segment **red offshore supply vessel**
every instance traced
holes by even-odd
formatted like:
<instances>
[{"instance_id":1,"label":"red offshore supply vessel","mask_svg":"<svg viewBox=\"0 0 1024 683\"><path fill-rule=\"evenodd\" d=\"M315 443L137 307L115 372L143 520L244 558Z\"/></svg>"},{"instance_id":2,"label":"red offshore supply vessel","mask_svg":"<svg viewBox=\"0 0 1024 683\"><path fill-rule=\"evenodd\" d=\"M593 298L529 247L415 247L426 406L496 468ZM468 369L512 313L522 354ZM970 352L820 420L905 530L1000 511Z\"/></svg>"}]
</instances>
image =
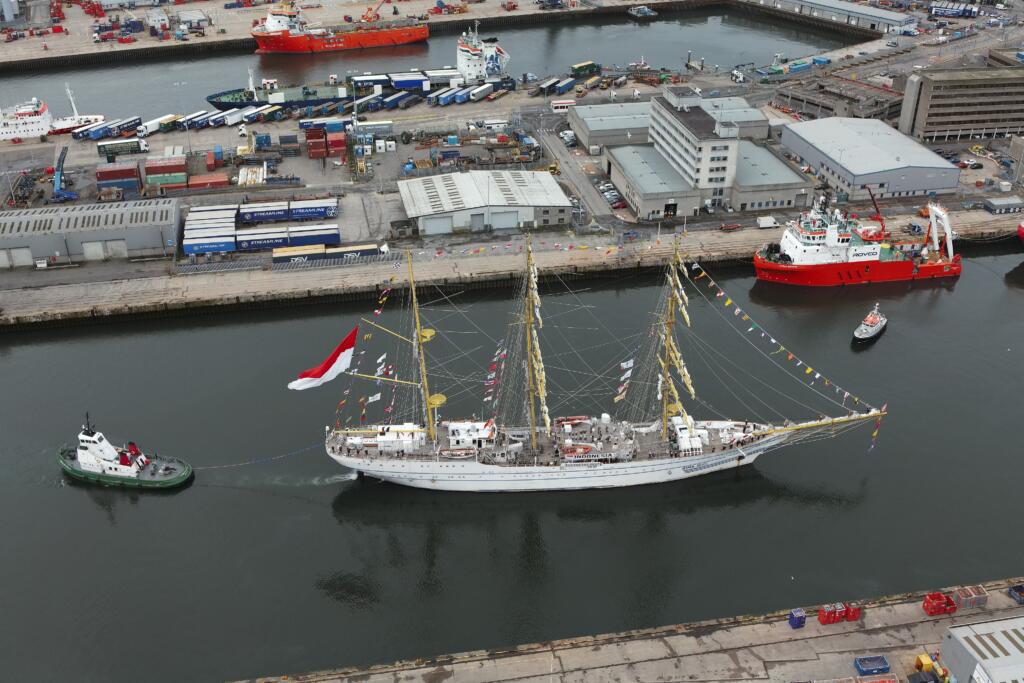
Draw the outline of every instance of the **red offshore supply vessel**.
<instances>
[{"instance_id":1,"label":"red offshore supply vessel","mask_svg":"<svg viewBox=\"0 0 1024 683\"><path fill-rule=\"evenodd\" d=\"M753 255L757 279L785 284L820 287L954 277L960 276L962 269L961 257L953 252L953 233L946 210L935 204L929 204L929 224L923 242L896 242L890 239L883 221L881 228L866 226L836 209L831 212L819 205L788 224L779 242L768 244ZM944 234L944 244L940 245L940 229Z\"/></svg>"},{"instance_id":2,"label":"red offshore supply vessel","mask_svg":"<svg viewBox=\"0 0 1024 683\"><path fill-rule=\"evenodd\" d=\"M276 53L313 53L401 45L425 41L429 38L429 29L426 23L415 19L398 19L391 21L382 21L379 12L380 7L391 0L381 0L376 7L367 9L360 21L333 26L311 26L291 3L283 3L270 8L266 17L252 28L251 34L258 44L257 54Z\"/></svg>"}]
</instances>

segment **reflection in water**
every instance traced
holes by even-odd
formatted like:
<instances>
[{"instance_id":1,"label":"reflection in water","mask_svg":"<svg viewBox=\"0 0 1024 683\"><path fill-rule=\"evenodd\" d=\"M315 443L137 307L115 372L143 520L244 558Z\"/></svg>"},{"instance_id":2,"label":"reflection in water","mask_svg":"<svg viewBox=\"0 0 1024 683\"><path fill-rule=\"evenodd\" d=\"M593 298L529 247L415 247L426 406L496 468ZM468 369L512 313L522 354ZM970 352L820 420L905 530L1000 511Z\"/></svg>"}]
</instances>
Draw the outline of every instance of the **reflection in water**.
<instances>
[{"instance_id":1,"label":"reflection in water","mask_svg":"<svg viewBox=\"0 0 1024 683\"><path fill-rule=\"evenodd\" d=\"M1004 281L1006 285L1017 289L1024 289L1024 261L1006 273L1004 277Z\"/></svg>"},{"instance_id":2,"label":"reflection in water","mask_svg":"<svg viewBox=\"0 0 1024 683\"><path fill-rule=\"evenodd\" d=\"M116 513L119 506L138 506L141 496L164 497L172 497L181 494L192 486L194 482L194 478L182 486L169 490L144 490L101 486L86 483L64 476L64 481L67 487L81 492L104 513L110 526L117 526L117 517Z\"/></svg>"},{"instance_id":3,"label":"reflection in water","mask_svg":"<svg viewBox=\"0 0 1024 683\"><path fill-rule=\"evenodd\" d=\"M318 579L314 585L331 599L357 610L365 610L380 602L381 587L378 582L366 575L343 572L339 572L326 577Z\"/></svg>"},{"instance_id":4,"label":"reflection in water","mask_svg":"<svg viewBox=\"0 0 1024 683\"><path fill-rule=\"evenodd\" d=\"M899 300L911 291L928 292L937 297L953 293L958 279L941 279L937 280L880 283L849 287L799 287L758 280L751 287L749 296L752 303L779 308L798 309L837 308L841 304L845 305L860 302L866 307L865 312L876 302Z\"/></svg>"}]
</instances>

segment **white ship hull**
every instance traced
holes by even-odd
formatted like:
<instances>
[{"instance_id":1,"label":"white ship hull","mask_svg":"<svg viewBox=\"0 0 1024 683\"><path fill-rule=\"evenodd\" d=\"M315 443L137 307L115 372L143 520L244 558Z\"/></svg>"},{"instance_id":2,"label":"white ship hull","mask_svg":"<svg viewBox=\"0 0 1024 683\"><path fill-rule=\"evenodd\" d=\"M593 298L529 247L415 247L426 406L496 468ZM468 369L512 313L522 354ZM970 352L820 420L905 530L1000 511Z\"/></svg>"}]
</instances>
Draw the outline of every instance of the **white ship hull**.
<instances>
[{"instance_id":1,"label":"white ship hull","mask_svg":"<svg viewBox=\"0 0 1024 683\"><path fill-rule=\"evenodd\" d=\"M394 458L385 456L353 456L327 448L328 455L339 464L368 476L395 484L438 491L499 492L558 491L624 487L671 482L751 464L764 452L782 446L790 435L782 433L750 445L697 456L657 458L608 463L594 462L564 463L543 466L486 464L472 460L433 460Z\"/></svg>"}]
</instances>

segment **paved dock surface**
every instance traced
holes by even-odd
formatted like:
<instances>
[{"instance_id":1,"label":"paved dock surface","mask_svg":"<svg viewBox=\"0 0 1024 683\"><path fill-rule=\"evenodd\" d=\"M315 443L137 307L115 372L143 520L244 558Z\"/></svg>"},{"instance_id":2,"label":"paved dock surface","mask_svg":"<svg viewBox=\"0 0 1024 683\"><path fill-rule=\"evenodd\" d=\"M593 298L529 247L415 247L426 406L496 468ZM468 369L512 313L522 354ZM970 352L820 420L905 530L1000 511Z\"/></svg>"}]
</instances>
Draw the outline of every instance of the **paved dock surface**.
<instances>
[{"instance_id":1,"label":"paved dock surface","mask_svg":"<svg viewBox=\"0 0 1024 683\"><path fill-rule=\"evenodd\" d=\"M825 626L819 624L809 608L806 628L790 629L785 611L757 617L740 617L605 635L522 645L505 650L467 652L455 655L369 667L317 672L303 675L255 679L259 683L295 681L306 683L380 683L409 682L494 683L511 680L520 683L584 683L698 681L705 683L748 681L804 681L846 679L856 676L853 658L870 654L885 654L894 673L905 680L918 654L936 652L948 626L1024 615L1024 606L1017 605L1007 594L1006 587L1022 581L1011 579L985 584L991 595L986 607L963 610L950 617L927 617L921 606L923 592L880 599L865 605L860 620Z\"/></svg>"},{"instance_id":2,"label":"paved dock surface","mask_svg":"<svg viewBox=\"0 0 1024 683\"><path fill-rule=\"evenodd\" d=\"M224 307L299 300L374 296L381 287L403 285L406 277L389 262L287 271L257 270L148 277L46 286L46 272L40 272L36 285L0 290L0 328L115 316L168 313L203 307ZM673 252L673 236L616 247L611 237L578 237L549 233L536 235L538 267L543 274L568 277L593 276L618 270L662 266ZM524 268L521 249L505 247L506 242L488 242L475 249L467 248L436 258L432 249L415 250L417 283L421 286L474 287L511 285ZM690 258L707 263L750 260L754 251L766 242L778 239L780 231L747 228L730 234L714 230L692 231L680 237L680 250ZM952 223L963 238L983 239L1014 233L1019 217L1012 215L995 216L981 210L956 213ZM899 216L888 219L890 230L897 231L916 217Z\"/></svg>"}]
</instances>

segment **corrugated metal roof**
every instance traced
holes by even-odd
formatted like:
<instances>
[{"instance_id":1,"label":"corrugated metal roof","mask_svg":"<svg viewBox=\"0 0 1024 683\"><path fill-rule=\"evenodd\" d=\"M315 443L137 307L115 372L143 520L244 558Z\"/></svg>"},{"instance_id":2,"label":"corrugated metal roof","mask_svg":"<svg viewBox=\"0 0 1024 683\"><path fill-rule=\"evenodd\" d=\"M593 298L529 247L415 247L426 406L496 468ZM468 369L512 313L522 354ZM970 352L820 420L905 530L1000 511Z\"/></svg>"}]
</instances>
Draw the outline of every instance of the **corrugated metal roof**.
<instances>
[{"instance_id":1,"label":"corrugated metal roof","mask_svg":"<svg viewBox=\"0 0 1024 683\"><path fill-rule=\"evenodd\" d=\"M487 206L572 206L556 180L547 172L523 171L468 171L399 181L398 188L408 217L413 218Z\"/></svg>"},{"instance_id":2,"label":"corrugated metal roof","mask_svg":"<svg viewBox=\"0 0 1024 683\"><path fill-rule=\"evenodd\" d=\"M1024 617L1014 618L950 627L948 635L964 644L966 648L984 668L992 681L996 683L1014 680L1024 680Z\"/></svg>"},{"instance_id":3,"label":"corrugated metal roof","mask_svg":"<svg viewBox=\"0 0 1024 683\"><path fill-rule=\"evenodd\" d=\"M901 25L916 22L916 18L908 14L904 14L874 7L836 0L799 0L801 5L831 11L838 11L848 15L873 19L894 25Z\"/></svg>"},{"instance_id":4,"label":"corrugated metal roof","mask_svg":"<svg viewBox=\"0 0 1024 683\"><path fill-rule=\"evenodd\" d=\"M740 140L738 146L738 159L735 183L743 187L755 187L761 185L773 185L802 182L808 180L799 175L780 159L767 149L747 140Z\"/></svg>"},{"instance_id":5,"label":"corrugated metal roof","mask_svg":"<svg viewBox=\"0 0 1024 683\"><path fill-rule=\"evenodd\" d=\"M692 187L679 172L675 170L667 160L650 145L634 145L609 148L608 152L618 164L633 185L645 193L685 193L693 191Z\"/></svg>"},{"instance_id":6,"label":"corrugated metal roof","mask_svg":"<svg viewBox=\"0 0 1024 683\"><path fill-rule=\"evenodd\" d=\"M787 126L787 130L829 157L835 164L846 169L851 175L863 175L909 167L947 170L955 167L911 138L904 135L882 121L871 119L831 117L822 119L794 123Z\"/></svg>"},{"instance_id":7,"label":"corrugated metal roof","mask_svg":"<svg viewBox=\"0 0 1024 683\"><path fill-rule=\"evenodd\" d=\"M178 199L163 199L95 204L51 206L51 207L0 212L0 238L105 229L127 229L143 227L177 228L179 214Z\"/></svg>"}]
</instances>

